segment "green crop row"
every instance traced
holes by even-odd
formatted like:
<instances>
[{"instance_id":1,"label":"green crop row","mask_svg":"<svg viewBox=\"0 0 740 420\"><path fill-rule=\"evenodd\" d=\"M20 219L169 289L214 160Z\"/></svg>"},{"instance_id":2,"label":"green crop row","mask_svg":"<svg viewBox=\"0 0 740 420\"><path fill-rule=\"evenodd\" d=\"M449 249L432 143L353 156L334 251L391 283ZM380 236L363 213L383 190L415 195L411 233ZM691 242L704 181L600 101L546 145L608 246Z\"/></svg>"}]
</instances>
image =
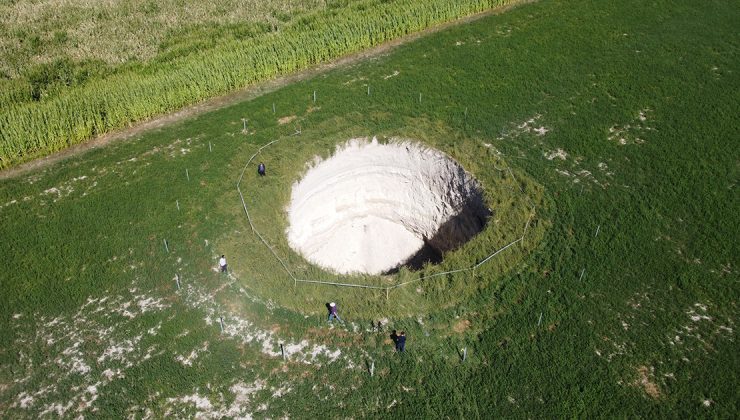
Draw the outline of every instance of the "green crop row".
<instances>
[{"instance_id":1,"label":"green crop row","mask_svg":"<svg viewBox=\"0 0 740 420\"><path fill-rule=\"evenodd\" d=\"M67 90L52 98L5 108L0 115L0 168L4 168L57 151L95 136L196 102L206 98L372 46L447 21L510 2L510 0L463 0L459 1L433 0L421 3L413 0L389 2L371 0L346 9L323 12L308 16L296 24L243 41L235 41L170 62L117 74Z\"/></svg>"}]
</instances>

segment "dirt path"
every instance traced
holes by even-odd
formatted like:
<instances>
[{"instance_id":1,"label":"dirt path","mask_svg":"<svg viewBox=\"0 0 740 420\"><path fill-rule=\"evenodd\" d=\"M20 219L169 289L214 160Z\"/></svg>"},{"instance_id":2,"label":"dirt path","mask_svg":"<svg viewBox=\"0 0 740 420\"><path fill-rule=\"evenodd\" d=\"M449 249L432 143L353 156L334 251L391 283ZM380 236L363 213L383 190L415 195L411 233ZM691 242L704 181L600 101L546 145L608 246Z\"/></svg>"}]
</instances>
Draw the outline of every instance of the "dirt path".
<instances>
[{"instance_id":1,"label":"dirt path","mask_svg":"<svg viewBox=\"0 0 740 420\"><path fill-rule=\"evenodd\" d=\"M115 141L128 139L138 135L145 131L163 127L191 117L264 95L292 83L310 78L336 68L346 67L369 58L380 56L388 53L397 47L451 27L468 23L491 15L500 14L524 4L532 3L538 0L520 0L507 5L449 22L355 53L284 76L250 86L228 94L205 100L177 111L145 121L135 123L130 127L105 134L48 156L0 171L0 180L10 179L38 169L42 169L65 159L82 154L90 150L103 147Z\"/></svg>"}]
</instances>

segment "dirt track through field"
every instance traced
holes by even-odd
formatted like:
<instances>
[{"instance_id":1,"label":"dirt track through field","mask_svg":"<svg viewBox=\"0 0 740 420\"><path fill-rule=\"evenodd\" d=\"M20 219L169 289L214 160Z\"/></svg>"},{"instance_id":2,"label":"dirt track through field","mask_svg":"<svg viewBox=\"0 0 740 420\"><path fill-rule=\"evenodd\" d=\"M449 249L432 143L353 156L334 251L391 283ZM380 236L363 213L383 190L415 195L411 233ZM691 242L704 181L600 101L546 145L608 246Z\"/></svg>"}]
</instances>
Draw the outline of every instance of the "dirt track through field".
<instances>
[{"instance_id":1,"label":"dirt track through field","mask_svg":"<svg viewBox=\"0 0 740 420\"><path fill-rule=\"evenodd\" d=\"M82 154L90 150L103 147L115 141L129 139L146 131L163 127L194 116L229 106L233 104L252 99L277 90L291 83L308 79L336 68L346 67L367 59L383 55L397 47L414 41L420 38L454 26L468 23L490 15L500 14L524 4L533 3L538 0L520 0L513 3L433 27L380 45L372 48L338 58L332 61L313 66L307 69L249 86L231 93L205 100L177 111L145 121L135 123L130 127L105 134L80 144L74 145L62 151L4 170L0 171L0 180L10 179L38 169L42 169L65 159Z\"/></svg>"}]
</instances>

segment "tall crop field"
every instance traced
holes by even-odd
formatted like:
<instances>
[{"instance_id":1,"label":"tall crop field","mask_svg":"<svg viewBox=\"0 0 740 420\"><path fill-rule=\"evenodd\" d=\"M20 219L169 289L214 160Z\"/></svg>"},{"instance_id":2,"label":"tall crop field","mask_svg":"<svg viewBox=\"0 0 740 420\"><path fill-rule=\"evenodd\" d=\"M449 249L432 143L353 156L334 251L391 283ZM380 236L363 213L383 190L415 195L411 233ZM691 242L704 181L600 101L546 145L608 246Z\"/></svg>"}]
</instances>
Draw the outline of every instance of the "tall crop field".
<instances>
[{"instance_id":1,"label":"tall crop field","mask_svg":"<svg viewBox=\"0 0 740 420\"><path fill-rule=\"evenodd\" d=\"M56 91L53 95L32 101L22 101L23 87L10 86L0 102L0 169L49 154L90 138L147 118L180 108L206 98L372 46L450 20L506 3L502 0L468 0L453 2L438 0L419 2L408 0L393 2L368 1L349 3L346 7L308 13L299 20L244 39L224 42L213 48L192 51L175 59L122 69L104 77L94 78L85 83Z\"/></svg>"}]
</instances>

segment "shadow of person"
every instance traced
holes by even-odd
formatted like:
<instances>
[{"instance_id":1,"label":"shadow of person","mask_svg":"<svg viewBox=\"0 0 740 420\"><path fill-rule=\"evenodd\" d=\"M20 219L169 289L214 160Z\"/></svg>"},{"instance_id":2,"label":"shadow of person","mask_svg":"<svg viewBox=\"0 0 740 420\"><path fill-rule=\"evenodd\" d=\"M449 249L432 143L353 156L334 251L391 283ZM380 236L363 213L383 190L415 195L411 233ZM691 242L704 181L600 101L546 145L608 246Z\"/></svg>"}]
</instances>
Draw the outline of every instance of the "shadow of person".
<instances>
[{"instance_id":1,"label":"shadow of person","mask_svg":"<svg viewBox=\"0 0 740 420\"><path fill-rule=\"evenodd\" d=\"M393 342L395 347L396 343L397 345L398 339L397 331L394 328L391 333L389 337Z\"/></svg>"}]
</instances>

